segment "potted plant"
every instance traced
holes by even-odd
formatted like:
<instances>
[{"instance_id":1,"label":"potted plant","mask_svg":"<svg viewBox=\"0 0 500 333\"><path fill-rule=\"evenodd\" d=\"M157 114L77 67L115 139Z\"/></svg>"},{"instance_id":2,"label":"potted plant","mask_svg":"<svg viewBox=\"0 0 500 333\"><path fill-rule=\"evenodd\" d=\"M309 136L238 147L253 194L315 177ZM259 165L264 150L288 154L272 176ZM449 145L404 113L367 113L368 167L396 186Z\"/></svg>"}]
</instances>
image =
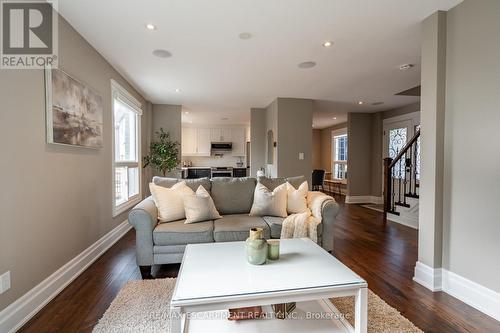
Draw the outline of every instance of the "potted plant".
<instances>
[{"instance_id":1,"label":"potted plant","mask_svg":"<svg viewBox=\"0 0 500 333\"><path fill-rule=\"evenodd\" d=\"M157 141L151 142L149 155L145 156L143 160L144 162L144 168L151 166L165 177L167 173L176 169L180 163L179 152L180 143L177 141L171 140L169 133L160 128L155 134Z\"/></svg>"}]
</instances>

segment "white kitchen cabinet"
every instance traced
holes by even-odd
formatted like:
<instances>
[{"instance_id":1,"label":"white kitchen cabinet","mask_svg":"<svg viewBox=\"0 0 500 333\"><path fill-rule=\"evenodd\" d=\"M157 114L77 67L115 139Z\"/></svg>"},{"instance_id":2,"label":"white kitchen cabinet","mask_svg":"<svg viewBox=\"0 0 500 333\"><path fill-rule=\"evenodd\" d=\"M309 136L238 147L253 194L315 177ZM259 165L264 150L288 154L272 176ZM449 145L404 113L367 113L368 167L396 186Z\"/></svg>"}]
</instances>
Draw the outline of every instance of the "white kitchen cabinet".
<instances>
[{"instance_id":1,"label":"white kitchen cabinet","mask_svg":"<svg viewBox=\"0 0 500 333\"><path fill-rule=\"evenodd\" d=\"M244 156L246 155L245 151L246 145L246 129L243 127L235 127L231 129L232 151L232 156Z\"/></svg>"},{"instance_id":2,"label":"white kitchen cabinet","mask_svg":"<svg viewBox=\"0 0 500 333\"><path fill-rule=\"evenodd\" d=\"M214 142L231 142L231 128L212 128L211 131L211 141Z\"/></svg>"},{"instance_id":3,"label":"white kitchen cabinet","mask_svg":"<svg viewBox=\"0 0 500 333\"><path fill-rule=\"evenodd\" d=\"M182 156L196 156L197 152L197 130L198 129L194 128L183 127L182 130L182 136L181 134L182 139L181 148Z\"/></svg>"},{"instance_id":4,"label":"white kitchen cabinet","mask_svg":"<svg viewBox=\"0 0 500 333\"><path fill-rule=\"evenodd\" d=\"M182 156L211 156L211 142L232 142L232 148L231 155L237 157L242 156L246 156L247 128L242 126L238 127L214 128L182 127Z\"/></svg>"},{"instance_id":5,"label":"white kitchen cabinet","mask_svg":"<svg viewBox=\"0 0 500 333\"><path fill-rule=\"evenodd\" d=\"M198 128L197 131L197 156L210 156L211 154L211 129L209 128Z\"/></svg>"}]
</instances>

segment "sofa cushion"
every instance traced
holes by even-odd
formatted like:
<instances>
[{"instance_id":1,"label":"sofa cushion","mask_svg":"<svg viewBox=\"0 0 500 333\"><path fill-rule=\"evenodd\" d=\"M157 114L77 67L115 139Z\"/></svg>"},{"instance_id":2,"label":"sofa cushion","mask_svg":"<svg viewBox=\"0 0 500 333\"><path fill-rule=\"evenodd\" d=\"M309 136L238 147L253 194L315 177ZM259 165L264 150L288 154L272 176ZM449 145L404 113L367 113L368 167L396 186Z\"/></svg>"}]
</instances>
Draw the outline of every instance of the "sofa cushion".
<instances>
[{"instance_id":1,"label":"sofa cushion","mask_svg":"<svg viewBox=\"0 0 500 333\"><path fill-rule=\"evenodd\" d=\"M281 185L286 183L286 179L284 178L270 178L263 176L259 177L258 178L258 182L265 186L266 187L271 191L272 191L277 187Z\"/></svg>"},{"instance_id":2,"label":"sofa cushion","mask_svg":"<svg viewBox=\"0 0 500 333\"><path fill-rule=\"evenodd\" d=\"M152 182L156 185L168 188L170 188L178 182L178 180L177 178L173 178L163 177L154 176L152 180Z\"/></svg>"},{"instance_id":3,"label":"sofa cushion","mask_svg":"<svg viewBox=\"0 0 500 333\"><path fill-rule=\"evenodd\" d=\"M195 192L201 184L210 194L211 188L211 182L209 178L189 179L181 179L165 177L160 177L156 176L152 178L155 185L162 186L168 188L172 187L172 186L181 181L185 181L187 186L191 188Z\"/></svg>"},{"instance_id":4,"label":"sofa cushion","mask_svg":"<svg viewBox=\"0 0 500 333\"><path fill-rule=\"evenodd\" d=\"M290 177L286 178L282 177L277 178L259 177L258 178L258 182L262 184L272 191L273 190L278 186L287 182L289 182L293 187L298 188L303 182L308 180L303 176L297 176L295 177Z\"/></svg>"},{"instance_id":5,"label":"sofa cushion","mask_svg":"<svg viewBox=\"0 0 500 333\"><path fill-rule=\"evenodd\" d=\"M303 182L307 181L307 179L302 175L303 176L289 177L285 180L290 183L294 188L298 189Z\"/></svg>"},{"instance_id":6,"label":"sofa cushion","mask_svg":"<svg viewBox=\"0 0 500 333\"><path fill-rule=\"evenodd\" d=\"M280 217L268 216L264 216L263 218L265 222L269 225L271 238L277 238L279 239L281 235L282 221L283 223L284 218Z\"/></svg>"},{"instance_id":7,"label":"sofa cushion","mask_svg":"<svg viewBox=\"0 0 500 333\"><path fill-rule=\"evenodd\" d=\"M271 234L271 238L276 238L280 239L281 235L282 224L284 220L284 218L271 216L264 216L263 218L265 222L269 225ZM319 238L322 234L322 225L320 224L317 229L317 235Z\"/></svg>"},{"instance_id":8,"label":"sofa cushion","mask_svg":"<svg viewBox=\"0 0 500 333\"><path fill-rule=\"evenodd\" d=\"M235 214L233 215L225 215L221 219L214 221L214 240L217 242L240 241L246 240L249 236L249 230L252 228L263 228L263 238L270 239L270 229L266 222L260 217L255 217L244 214Z\"/></svg>"},{"instance_id":9,"label":"sofa cushion","mask_svg":"<svg viewBox=\"0 0 500 333\"><path fill-rule=\"evenodd\" d=\"M197 179L181 179L186 182L186 185L196 192L200 185L208 192L210 193L211 191L211 182L209 178L201 178Z\"/></svg>"},{"instance_id":10,"label":"sofa cushion","mask_svg":"<svg viewBox=\"0 0 500 333\"><path fill-rule=\"evenodd\" d=\"M216 207L220 214L248 214L252 206L254 193L256 182L255 178L231 178L220 177L212 179L211 195Z\"/></svg>"},{"instance_id":11,"label":"sofa cushion","mask_svg":"<svg viewBox=\"0 0 500 333\"><path fill-rule=\"evenodd\" d=\"M208 221L190 224L184 224L185 220L180 220L174 222L164 223L157 225L153 232L153 237L154 245L160 246L173 245L181 245L199 243L209 243L214 241L213 236L214 225L212 221Z\"/></svg>"}]
</instances>

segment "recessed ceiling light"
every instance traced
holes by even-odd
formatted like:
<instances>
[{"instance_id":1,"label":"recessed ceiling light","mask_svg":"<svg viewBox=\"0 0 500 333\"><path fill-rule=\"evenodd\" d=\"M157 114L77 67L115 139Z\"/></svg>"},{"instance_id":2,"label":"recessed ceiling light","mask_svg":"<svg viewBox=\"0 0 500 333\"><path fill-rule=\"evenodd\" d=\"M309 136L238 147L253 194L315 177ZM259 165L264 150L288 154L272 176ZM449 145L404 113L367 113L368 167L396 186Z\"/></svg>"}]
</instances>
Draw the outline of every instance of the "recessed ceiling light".
<instances>
[{"instance_id":1,"label":"recessed ceiling light","mask_svg":"<svg viewBox=\"0 0 500 333\"><path fill-rule=\"evenodd\" d=\"M333 120L336 120L337 118L338 117L333 117Z\"/></svg>"},{"instance_id":2,"label":"recessed ceiling light","mask_svg":"<svg viewBox=\"0 0 500 333\"><path fill-rule=\"evenodd\" d=\"M158 28L153 24L149 23L145 25L146 29L151 30L155 30Z\"/></svg>"},{"instance_id":3,"label":"recessed ceiling light","mask_svg":"<svg viewBox=\"0 0 500 333\"><path fill-rule=\"evenodd\" d=\"M362 101L358 101L359 106L360 105L363 105L365 103Z\"/></svg>"},{"instance_id":4,"label":"recessed ceiling light","mask_svg":"<svg viewBox=\"0 0 500 333\"><path fill-rule=\"evenodd\" d=\"M302 69L307 69L312 68L316 66L316 62L312 61L308 61L300 63L299 62L298 67Z\"/></svg>"},{"instance_id":5,"label":"recessed ceiling light","mask_svg":"<svg viewBox=\"0 0 500 333\"><path fill-rule=\"evenodd\" d=\"M243 32L239 34L238 37L243 40L247 40L252 38L254 36L251 33L247 32Z\"/></svg>"},{"instance_id":6,"label":"recessed ceiling light","mask_svg":"<svg viewBox=\"0 0 500 333\"><path fill-rule=\"evenodd\" d=\"M329 47L333 45L333 42L329 41L327 41L323 43L324 48L325 47Z\"/></svg>"},{"instance_id":7,"label":"recessed ceiling light","mask_svg":"<svg viewBox=\"0 0 500 333\"><path fill-rule=\"evenodd\" d=\"M181 90L178 88L176 88L175 91L177 93L179 93Z\"/></svg>"},{"instance_id":8,"label":"recessed ceiling light","mask_svg":"<svg viewBox=\"0 0 500 333\"><path fill-rule=\"evenodd\" d=\"M412 64L405 64L403 65L402 65L398 68L401 70L407 70L412 68L413 67L415 66Z\"/></svg>"},{"instance_id":9,"label":"recessed ceiling light","mask_svg":"<svg viewBox=\"0 0 500 333\"><path fill-rule=\"evenodd\" d=\"M169 51L162 49L157 49L152 52L153 54L154 55L161 58L168 58L172 56L172 55Z\"/></svg>"},{"instance_id":10,"label":"recessed ceiling light","mask_svg":"<svg viewBox=\"0 0 500 333\"><path fill-rule=\"evenodd\" d=\"M187 114L185 115L189 114L189 111L185 111L184 114Z\"/></svg>"}]
</instances>

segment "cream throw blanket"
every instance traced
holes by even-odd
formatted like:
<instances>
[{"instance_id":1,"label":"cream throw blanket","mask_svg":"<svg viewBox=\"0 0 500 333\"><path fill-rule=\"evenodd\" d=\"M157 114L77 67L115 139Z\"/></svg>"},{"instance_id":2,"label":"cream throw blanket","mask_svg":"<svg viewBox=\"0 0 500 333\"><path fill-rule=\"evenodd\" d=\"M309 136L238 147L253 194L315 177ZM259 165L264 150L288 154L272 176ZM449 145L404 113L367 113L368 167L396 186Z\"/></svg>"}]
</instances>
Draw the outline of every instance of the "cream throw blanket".
<instances>
[{"instance_id":1,"label":"cream throw blanket","mask_svg":"<svg viewBox=\"0 0 500 333\"><path fill-rule=\"evenodd\" d=\"M335 199L321 192L309 191L307 197L307 202L308 210L302 213L292 214L285 218L282 224L281 235L281 239L292 238L309 238L317 243L317 227L322 221L322 209L324 202Z\"/></svg>"}]
</instances>

